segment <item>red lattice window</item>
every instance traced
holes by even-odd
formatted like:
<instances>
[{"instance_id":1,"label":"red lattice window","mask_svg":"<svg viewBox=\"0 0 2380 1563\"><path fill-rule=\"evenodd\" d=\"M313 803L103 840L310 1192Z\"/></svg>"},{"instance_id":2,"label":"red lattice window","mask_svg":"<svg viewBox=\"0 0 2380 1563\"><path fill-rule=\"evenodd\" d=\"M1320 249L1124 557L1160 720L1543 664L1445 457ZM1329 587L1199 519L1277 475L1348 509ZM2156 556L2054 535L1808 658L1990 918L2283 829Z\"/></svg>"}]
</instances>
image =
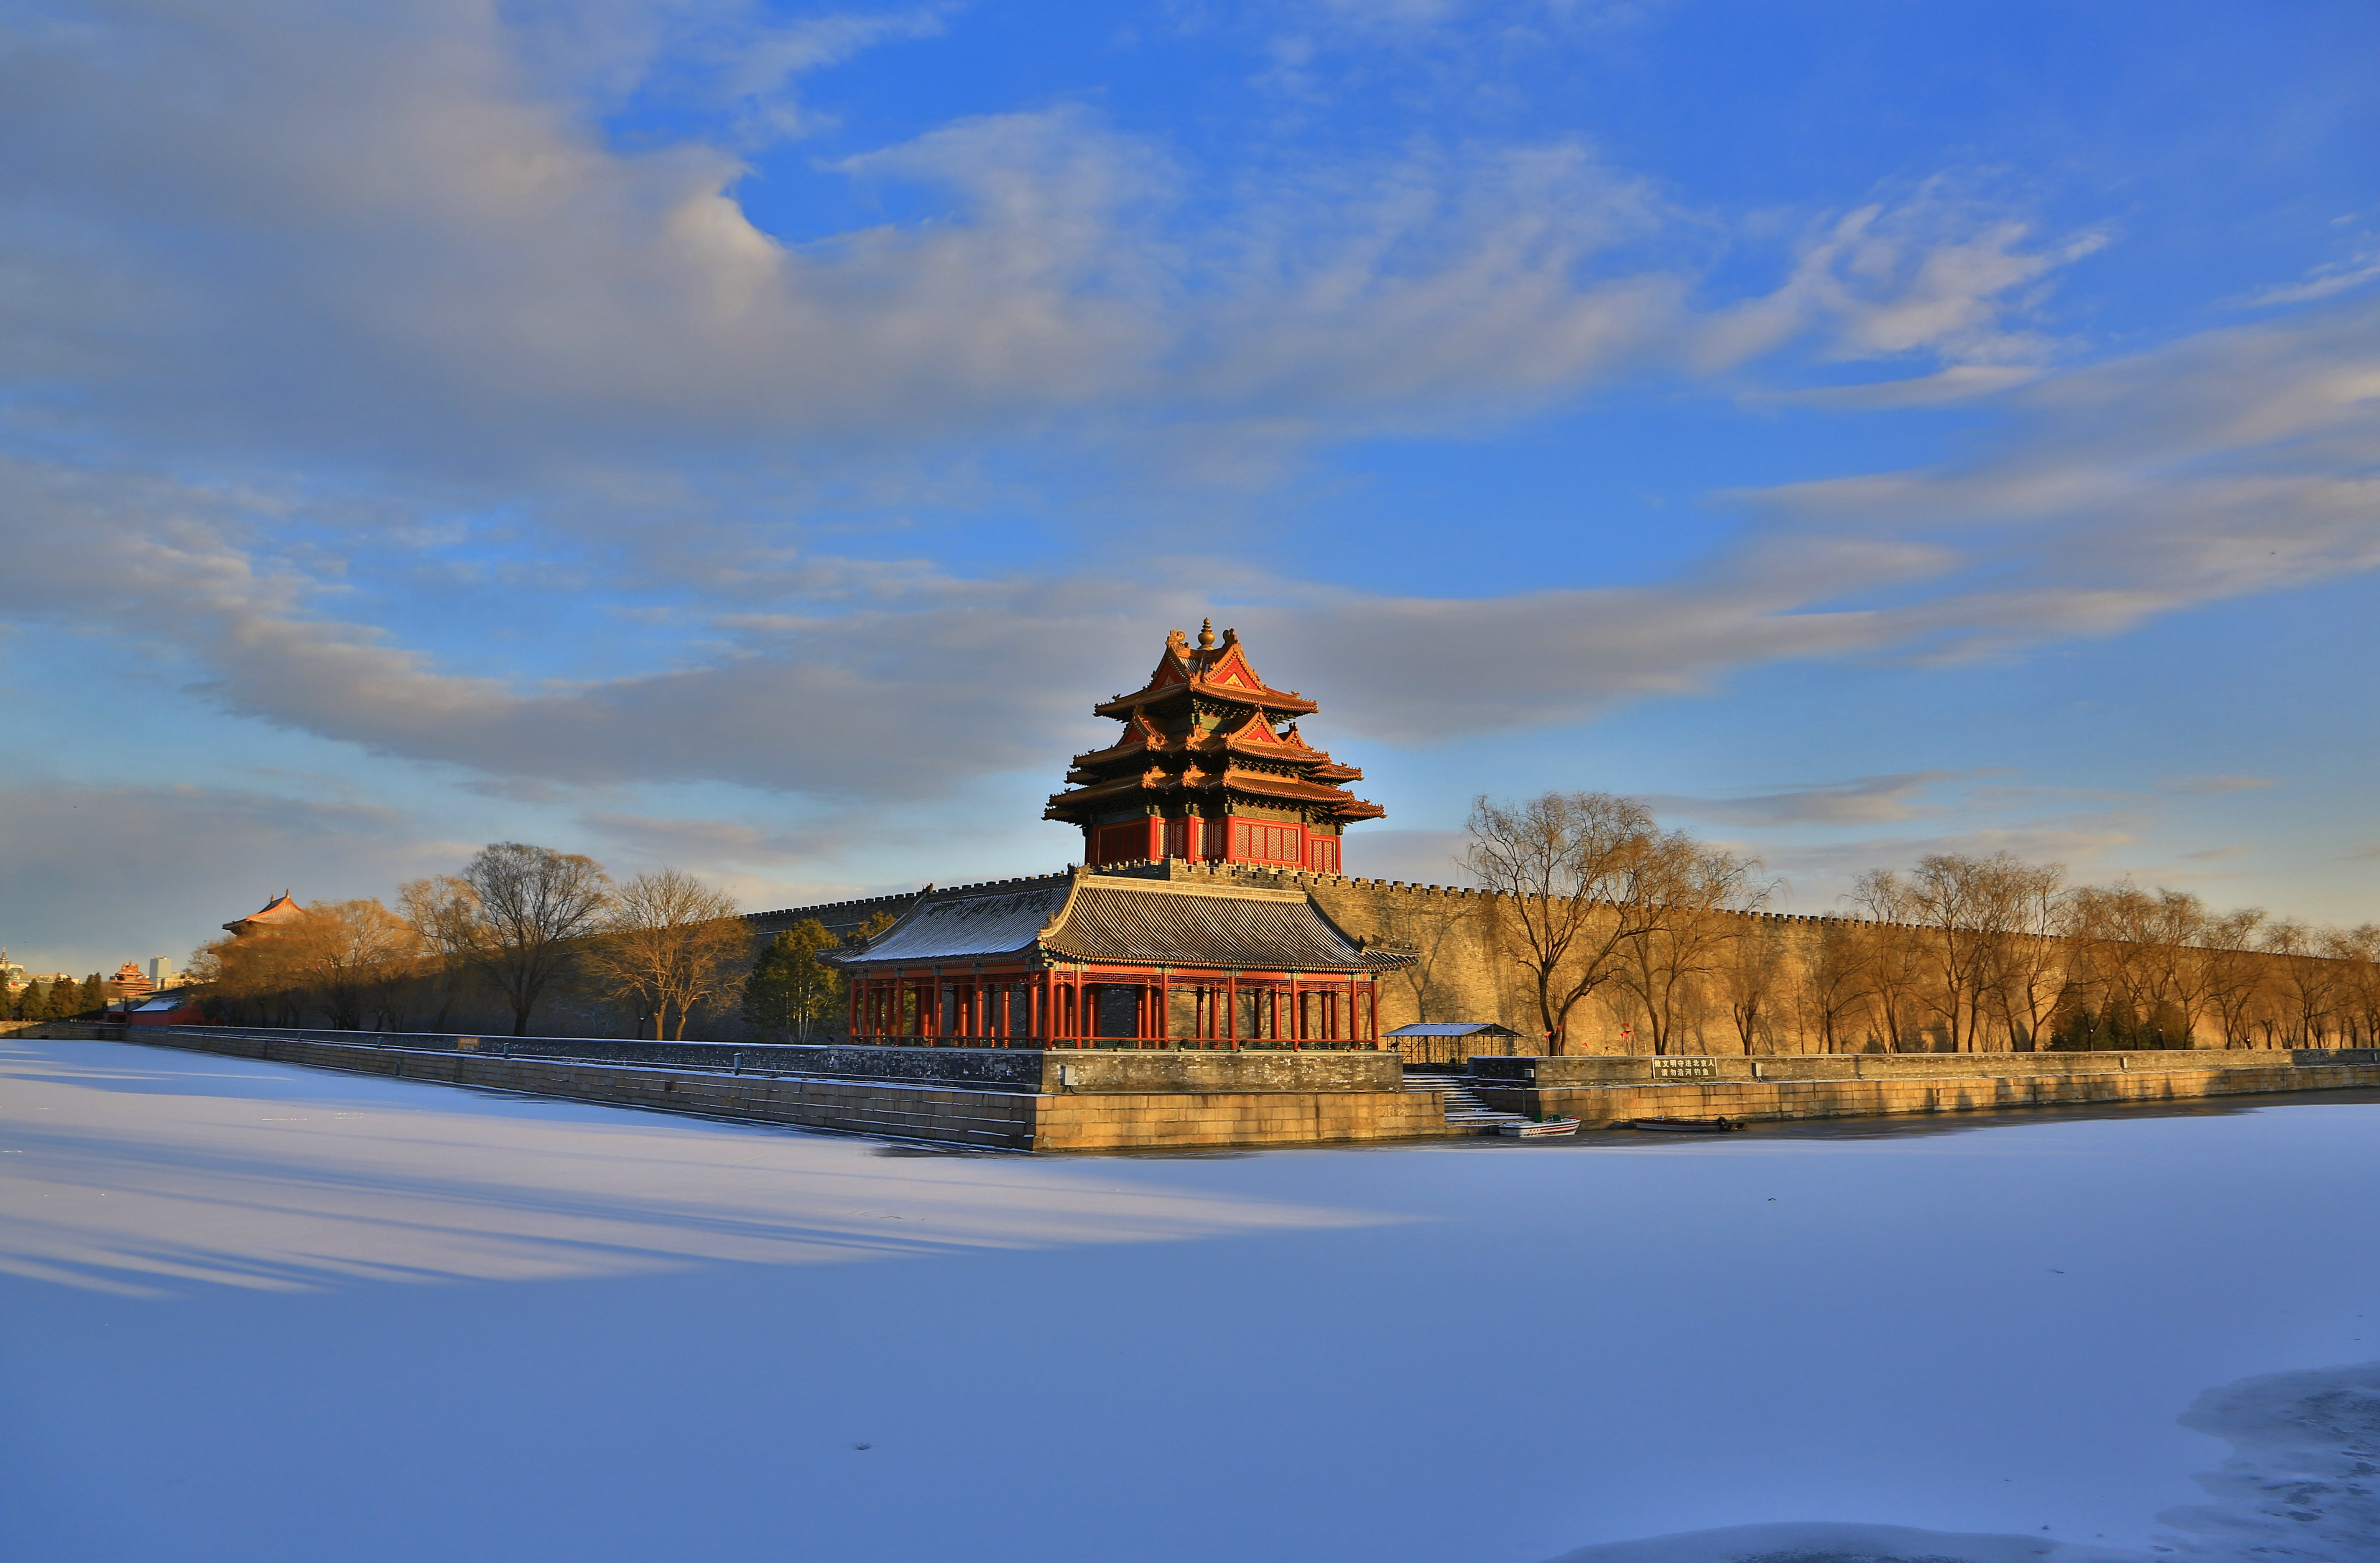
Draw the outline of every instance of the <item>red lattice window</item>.
<instances>
[{"instance_id":1,"label":"red lattice window","mask_svg":"<svg viewBox=\"0 0 2380 1563\"><path fill-rule=\"evenodd\" d=\"M1234 835L1234 859L1245 861L1271 862L1303 866L1305 860L1305 834L1302 828L1292 825L1278 825L1258 821L1232 821Z\"/></svg>"}]
</instances>

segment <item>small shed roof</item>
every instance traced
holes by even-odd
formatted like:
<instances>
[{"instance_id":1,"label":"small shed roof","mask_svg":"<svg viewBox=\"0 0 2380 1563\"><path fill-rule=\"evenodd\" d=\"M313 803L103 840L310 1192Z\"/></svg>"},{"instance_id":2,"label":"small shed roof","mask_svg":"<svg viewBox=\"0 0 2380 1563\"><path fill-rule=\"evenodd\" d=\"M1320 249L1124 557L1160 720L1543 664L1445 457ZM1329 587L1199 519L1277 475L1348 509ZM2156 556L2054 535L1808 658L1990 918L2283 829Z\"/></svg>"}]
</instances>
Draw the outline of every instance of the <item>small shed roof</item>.
<instances>
[{"instance_id":1,"label":"small shed roof","mask_svg":"<svg viewBox=\"0 0 2380 1563\"><path fill-rule=\"evenodd\" d=\"M1386 1037L1447 1037L1485 1036L1507 1037L1519 1037L1520 1034L1496 1023L1479 1022L1459 1022L1455 1023L1429 1023L1411 1024L1394 1029L1385 1034Z\"/></svg>"}]
</instances>

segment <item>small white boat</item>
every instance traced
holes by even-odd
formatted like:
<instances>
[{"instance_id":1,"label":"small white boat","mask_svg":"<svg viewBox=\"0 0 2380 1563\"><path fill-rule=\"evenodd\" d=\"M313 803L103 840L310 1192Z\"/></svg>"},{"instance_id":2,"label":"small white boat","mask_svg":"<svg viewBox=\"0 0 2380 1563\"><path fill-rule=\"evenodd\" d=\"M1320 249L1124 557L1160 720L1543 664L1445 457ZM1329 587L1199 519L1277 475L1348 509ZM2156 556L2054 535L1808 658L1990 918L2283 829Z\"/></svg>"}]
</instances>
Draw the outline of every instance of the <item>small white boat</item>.
<instances>
[{"instance_id":1,"label":"small white boat","mask_svg":"<svg viewBox=\"0 0 2380 1563\"><path fill-rule=\"evenodd\" d=\"M1531 1138L1565 1136L1575 1133L1580 1126L1580 1119L1557 1117L1500 1125L1498 1133L1506 1137Z\"/></svg>"}]
</instances>

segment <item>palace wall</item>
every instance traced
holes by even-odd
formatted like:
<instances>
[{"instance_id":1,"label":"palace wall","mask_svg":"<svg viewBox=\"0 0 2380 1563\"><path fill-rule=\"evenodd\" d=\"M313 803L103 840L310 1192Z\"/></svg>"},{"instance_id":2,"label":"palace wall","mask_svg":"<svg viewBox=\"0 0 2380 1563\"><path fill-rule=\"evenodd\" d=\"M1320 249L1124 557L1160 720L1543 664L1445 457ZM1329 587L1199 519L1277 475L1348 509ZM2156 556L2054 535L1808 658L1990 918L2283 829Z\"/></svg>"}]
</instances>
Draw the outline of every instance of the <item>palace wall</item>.
<instances>
[{"instance_id":1,"label":"palace wall","mask_svg":"<svg viewBox=\"0 0 2380 1563\"><path fill-rule=\"evenodd\" d=\"M1168 860L1104 867L1099 872L1193 883L1201 879L1305 891L1330 919L1359 940L1411 953L1414 964L1380 980L1382 1031L1418 1022L1494 1022L1522 1036L1515 1052L1542 1051L1544 1030L1518 918L1510 899L1479 891L1239 865L1214 865ZM1857 920L1780 914L1723 914L1721 947L1747 935L1766 938L1778 958L1751 1047L1745 1047L1720 973L1706 972L1681 984L1668 1051L1688 1054L1799 1054L1821 1051L1820 1033L1802 1000L1819 941L1829 928L1883 929ZM1578 1004L1570 1016L1569 1051L1603 1054L1650 1053L1651 1028L1635 1000L1616 984ZM747 920L767 935L812 915L840 934L880 912L901 913L919 897L910 893L755 915ZM1916 991L1906 1005L1898 1052L1947 1050L1948 1035ZM1881 1021L1870 1004L1838 1024L1838 1050L1882 1052L1889 1048ZM1969 1046L1990 1050L2029 1047L2035 1039L1995 1030ZM2220 1028L2202 1016L2190 1042L2200 1049L2225 1046ZM2248 954L2235 958L2265 967L2277 988L2287 987L2281 956Z\"/></svg>"},{"instance_id":2,"label":"palace wall","mask_svg":"<svg viewBox=\"0 0 2380 1563\"><path fill-rule=\"evenodd\" d=\"M1104 868L1099 873L1300 890L1351 938L1415 956L1412 966L1380 977L1380 1031L1422 1021L1491 1021L1522 1036L1515 1051L1542 1051L1542 1024L1520 927L1509 899L1451 885L1417 885L1258 866L1159 861ZM1669 1052L1775 1056L1825 1052L1806 996L1815 951L1829 930L1868 930L1923 939L1923 930L1892 930L1847 918L1731 914L1721 920L1741 935L1764 935L1779 957L1752 1047L1744 1047L1720 972L1685 982ZM1616 985L1572 1009L1568 1049L1577 1054L1650 1054L1649 1024ZM840 939L877 916L900 916L927 891L906 892L747 914L756 948L808 917ZM1911 992L1898 1048L1889 1046L1874 1005L1863 1004L1838 1024L1838 1051L1948 1051L1950 1040L1918 992ZM626 1037L631 1020L565 976L538 1004L536 1029L587 1037ZM737 1013L739 980L687 1022L687 1039L767 1043ZM482 985L468 982L447 1006L446 1028L503 1036L513 1018ZM2369 1041L2374 1028L2367 1016L2326 1031L2264 1024L2253 1030L2258 1047ZM2270 1004L2289 1004L2293 965L2283 955L2234 954L2264 974ZM2348 978L2339 989L2378 979L2367 961L2314 961ZM409 1026L431 1021L436 997L426 988L401 1006ZM1996 1026L1977 1043L1981 1050L2022 1049L2031 1041ZM2223 1047L2223 1031L2212 1016L2198 1016L2193 1047ZM843 1039L839 1021L830 1021L811 1040ZM1442 1059L1495 1048L1463 1045L1439 1051ZM1027 886L1047 875L986 884ZM2052 970L2052 993L2066 973Z\"/></svg>"}]
</instances>

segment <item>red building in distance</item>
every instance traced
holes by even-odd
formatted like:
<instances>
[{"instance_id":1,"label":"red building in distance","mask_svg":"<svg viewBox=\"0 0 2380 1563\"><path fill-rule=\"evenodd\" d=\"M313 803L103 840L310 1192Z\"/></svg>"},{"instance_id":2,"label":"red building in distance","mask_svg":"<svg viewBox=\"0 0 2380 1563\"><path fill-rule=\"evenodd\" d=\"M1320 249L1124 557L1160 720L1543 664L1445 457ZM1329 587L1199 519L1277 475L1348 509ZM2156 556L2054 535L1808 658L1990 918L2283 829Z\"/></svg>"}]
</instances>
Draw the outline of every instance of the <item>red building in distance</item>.
<instances>
[{"instance_id":1,"label":"red building in distance","mask_svg":"<svg viewBox=\"0 0 2380 1563\"><path fill-rule=\"evenodd\" d=\"M1168 636L1164 654L1145 688L1096 706L1095 712L1124 724L1117 744L1074 757L1064 792L1051 797L1043 818L1073 822L1084 830L1086 866L1172 859L1341 873L1342 831L1353 821L1384 817L1381 806L1353 796L1346 785L1363 775L1303 741L1296 721L1318 709L1298 693L1270 688L1250 664L1234 630L1226 629L1219 641L1208 620L1194 644L1179 630Z\"/></svg>"},{"instance_id":2,"label":"red building in distance","mask_svg":"<svg viewBox=\"0 0 2380 1563\"><path fill-rule=\"evenodd\" d=\"M1318 708L1299 694L1269 687L1249 664L1232 630L1216 637L1209 621L1194 644L1176 630L1147 687L1094 708L1124 726L1118 744L1077 757L1045 814L1085 831L1086 865L1057 875L924 893L873 939L826 958L850 976L849 1033L855 1042L925 1046L1193 1048L1378 1048L1379 977L1413 963L1413 954L1348 935L1318 906L1301 880L1308 874L1339 875L1344 826L1385 812L1345 789L1362 774L1303 742L1295 722Z\"/></svg>"}]
</instances>

